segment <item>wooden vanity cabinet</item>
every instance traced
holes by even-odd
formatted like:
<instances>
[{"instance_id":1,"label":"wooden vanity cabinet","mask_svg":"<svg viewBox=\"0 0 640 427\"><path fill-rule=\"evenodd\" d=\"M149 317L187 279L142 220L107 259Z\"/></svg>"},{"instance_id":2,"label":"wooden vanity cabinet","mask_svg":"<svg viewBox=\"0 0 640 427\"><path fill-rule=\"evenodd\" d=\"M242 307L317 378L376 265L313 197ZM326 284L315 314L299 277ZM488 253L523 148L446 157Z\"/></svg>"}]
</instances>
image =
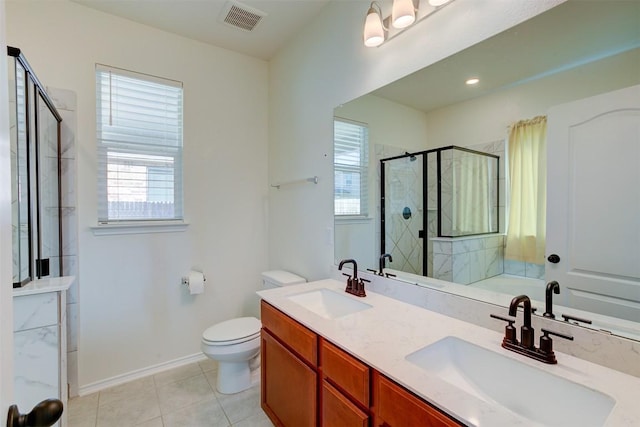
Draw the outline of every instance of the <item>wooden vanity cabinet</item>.
<instances>
[{"instance_id":1,"label":"wooden vanity cabinet","mask_svg":"<svg viewBox=\"0 0 640 427\"><path fill-rule=\"evenodd\" d=\"M261 406L275 425L287 427L311 427L317 425L317 335L300 324L263 301L261 305L261 313L263 328L261 334Z\"/></svg>"},{"instance_id":2,"label":"wooden vanity cabinet","mask_svg":"<svg viewBox=\"0 0 640 427\"><path fill-rule=\"evenodd\" d=\"M322 383L320 408L321 407L320 425L324 427L367 427L369 423L370 368L357 359L326 340L320 336L320 365L319 372Z\"/></svg>"},{"instance_id":3,"label":"wooden vanity cabinet","mask_svg":"<svg viewBox=\"0 0 640 427\"><path fill-rule=\"evenodd\" d=\"M462 425L401 386L388 379L353 356L315 333L262 300L261 307L262 327L261 338L261 406L274 424L280 427L310 427L314 426L333 427L403 427L410 426L433 427L446 427Z\"/></svg>"},{"instance_id":4,"label":"wooden vanity cabinet","mask_svg":"<svg viewBox=\"0 0 640 427\"><path fill-rule=\"evenodd\" d=\"M372 393L374 418L373 427L393 427L410 426L433 427L442 427L465 426L451 418L405 389L376 371L373 372L373 386Z\"/></svg>"}]
</instances>

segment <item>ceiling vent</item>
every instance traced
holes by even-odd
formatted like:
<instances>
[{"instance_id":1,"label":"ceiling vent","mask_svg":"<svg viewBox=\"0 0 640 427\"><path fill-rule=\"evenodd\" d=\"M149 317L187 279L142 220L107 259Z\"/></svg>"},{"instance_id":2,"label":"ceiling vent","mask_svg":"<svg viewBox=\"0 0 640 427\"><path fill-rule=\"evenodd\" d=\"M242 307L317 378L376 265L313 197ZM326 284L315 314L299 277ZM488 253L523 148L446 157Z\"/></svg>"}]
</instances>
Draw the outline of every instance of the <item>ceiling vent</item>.
<instances>
[{"instance_id":1,"label":"ceiling vent","mask_svg":"<svg viewBox=\"0 0 640 427\"><path fill-rule=\"evenodd\" d=\"M251 31L256 27L263 17L267 15L266 13L238 2L232 1L234 2L227 2L220 16L220 20L226 24L246 31Z\"/></svg>"}]
</instances>

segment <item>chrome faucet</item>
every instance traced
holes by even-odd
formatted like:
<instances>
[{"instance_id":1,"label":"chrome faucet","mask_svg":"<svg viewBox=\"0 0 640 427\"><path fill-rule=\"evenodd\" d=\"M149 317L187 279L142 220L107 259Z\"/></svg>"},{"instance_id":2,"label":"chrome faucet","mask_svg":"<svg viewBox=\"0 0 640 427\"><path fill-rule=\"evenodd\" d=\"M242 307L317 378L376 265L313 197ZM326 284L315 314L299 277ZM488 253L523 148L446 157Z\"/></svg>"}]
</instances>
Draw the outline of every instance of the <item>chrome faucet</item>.
<instances>
[{"instance_id":1,"label":"chrome faucet","mask_svg":"<svg viewBox=\"0 0 640 427\"><path fill-rule=\"evenodd\" d=\"M553 293L558 294L560 293L560 284L556 281L551 281L546 285L545 298L545 311L542 316L553 319L556 318L552 311L552 297Z\"/></svg>"}]
</instances>

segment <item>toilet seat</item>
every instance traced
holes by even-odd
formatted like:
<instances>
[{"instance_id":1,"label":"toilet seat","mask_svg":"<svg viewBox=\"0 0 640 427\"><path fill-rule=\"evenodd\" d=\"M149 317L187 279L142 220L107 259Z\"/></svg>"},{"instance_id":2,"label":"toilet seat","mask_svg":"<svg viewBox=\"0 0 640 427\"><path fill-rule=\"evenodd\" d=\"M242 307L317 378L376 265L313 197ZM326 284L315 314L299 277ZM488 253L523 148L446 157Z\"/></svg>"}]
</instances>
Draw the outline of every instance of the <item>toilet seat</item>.
<instances>
[{"instance_id":1,"label":"toilet seat","mask_svg":"<svg viewBox=\"0 0 640 427\"><path fill-rule=\"evenodd\" d=\"M252 340L260 336L261 322L257 318L251 317L243 317L241 318L236 318L222 322L212 326L205 330L202 336L203 343L210 345L230 345L237 344Z\"/></svg>"}]
</instances>

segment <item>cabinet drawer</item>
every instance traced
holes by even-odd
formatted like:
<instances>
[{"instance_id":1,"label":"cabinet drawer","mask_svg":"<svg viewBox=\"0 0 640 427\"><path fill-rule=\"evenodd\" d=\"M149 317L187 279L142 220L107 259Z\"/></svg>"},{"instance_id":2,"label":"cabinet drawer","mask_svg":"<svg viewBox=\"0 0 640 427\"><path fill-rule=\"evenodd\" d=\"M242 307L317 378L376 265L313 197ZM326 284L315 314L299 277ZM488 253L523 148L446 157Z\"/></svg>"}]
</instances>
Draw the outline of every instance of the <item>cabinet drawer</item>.
<instances>
[{"instance_id":1,"label":"cabinet drawer","mask_svg":"<svg viewBox=\"0 0 640 427\"><path fill-rule=\"evenodd\" d=\"M369 367L352 356L324 339L320 337L321 345L321 349L320 362L323 376L329 380L365 407L369 407L369 399L370 377Z\"/></svg>"},{"instance_id":2,"label":"cabinet drawer","mask_svg":"<svg viewBox=\"0 0 640 427\"><path fill-rule=\"evenodd\" d=\"M360 409L350 401L331 385L327 381L323 381L322 394L322 400L321 427L367 427L369 418L367 414Z\"/></svg>"},{"instance_id":3,"label":"cabinet drawer","mask_svg":"<svg viewBox=\"0 0 640 427\"><path fill-rule=\"evenodd\" d=\"M378 372L374 372L373 402L374 406L374 426L396 427L409 426L436 427L450 427L462 425L433 407L429 404L415 396L405 389L379 374Z\"/></svg>"},{"instance_id":4,"label":"cabinet drawer","mask_svg":"<svg viewBox=\"0 0 640 427\"><path fill-rule=\"evenodd\" d=\"M317 335L305 327L265 302L261 301L261 319L263 327L279 338L284 344L296 353L303 359L314 367L317 367Z\"/></svg>"},{"instance_id":5,"label":"cabinet drawer","mask_svg":"<svg viewBox=\"0 0 640 427\"><path fill-rule=\"evenodd\" d=\"M58 324L58 292L48 292L39 294L17 296L13 298L14 328L14 332Z\"/></svg>"}]
</instances>

